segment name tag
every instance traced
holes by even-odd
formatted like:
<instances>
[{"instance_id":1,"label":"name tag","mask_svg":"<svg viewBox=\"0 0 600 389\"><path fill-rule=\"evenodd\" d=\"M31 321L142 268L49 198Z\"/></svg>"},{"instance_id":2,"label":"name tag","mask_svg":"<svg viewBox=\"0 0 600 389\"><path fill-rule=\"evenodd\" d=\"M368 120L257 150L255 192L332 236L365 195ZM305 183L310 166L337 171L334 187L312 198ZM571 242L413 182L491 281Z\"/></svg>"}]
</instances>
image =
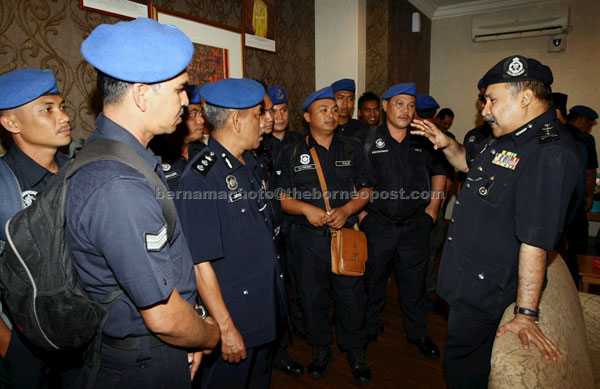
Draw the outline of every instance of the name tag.
<instances>
[{"instance_id":1,"label":"name tag","mask_svg":"<svg viewBox=\"0 0 600 389\"><path fill-rule=\"evenodd\" d=\"M244 196L244 191L242 190L240 190L236 192L230 192L229 194L229 198L230 202L234 202L239 200L243 198Z\"/></svg>"},{"instance_id":2,"label":"name tag","mask_svg":"<svg viewBox=\"0 0 600 389\"><path fill-rule=\"evenodd\" d=\"M371 154L386 153L390 150L384 149L386 150L375 150L371 152Z\"/></svg>"},{"instance_id":3,"label":"name tag","mask_svg":"<svg viewBox=\"0 0 600 389\"><path fill-rule=\"evenodd\" d=\"M335 161L335 166L338 167L351 166L351 161L349 160L345 160L347 161Z\"/></svg>"},{"instance_id":4,"label":"name tag","mask_svg":"<svg viewBox=\"0 0 600 389\"><path fill-rule=\"evenodd\" d=\"M299 172L305 170L316 170L316 165L314 164L308 164L306 165L295 166L294 168L294 172Z\"/></svg>"},{"instance_id":5,"label":"name tag","mask_svg":"<svg viewBox=\"0 0 600 389\"><path fill-rule=\"evenodd\" d=\"M176 171L173 171L173 172L166 174L165 173L165 177L167 180L178 176L180 174Z\"/></svg>"}]
</instances>

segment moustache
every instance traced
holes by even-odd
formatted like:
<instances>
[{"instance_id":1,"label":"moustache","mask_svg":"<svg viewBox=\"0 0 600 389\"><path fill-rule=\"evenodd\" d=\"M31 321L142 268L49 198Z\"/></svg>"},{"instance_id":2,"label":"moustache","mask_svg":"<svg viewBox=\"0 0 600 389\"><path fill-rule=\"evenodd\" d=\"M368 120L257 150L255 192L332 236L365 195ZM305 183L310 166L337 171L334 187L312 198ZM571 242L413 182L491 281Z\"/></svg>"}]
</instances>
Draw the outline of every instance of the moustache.
<instances>
[{"instance_id":1,"label":"moustache","mask_svg":"<svg viewBox=\"0 0 600 389\"><path fill-rule=\"evenodd\" d=\"M490 124L497 124L497 122L495 118L490 114L488 114L484 116L484 121L489 123Z\"/></svg>"}]
</instances>

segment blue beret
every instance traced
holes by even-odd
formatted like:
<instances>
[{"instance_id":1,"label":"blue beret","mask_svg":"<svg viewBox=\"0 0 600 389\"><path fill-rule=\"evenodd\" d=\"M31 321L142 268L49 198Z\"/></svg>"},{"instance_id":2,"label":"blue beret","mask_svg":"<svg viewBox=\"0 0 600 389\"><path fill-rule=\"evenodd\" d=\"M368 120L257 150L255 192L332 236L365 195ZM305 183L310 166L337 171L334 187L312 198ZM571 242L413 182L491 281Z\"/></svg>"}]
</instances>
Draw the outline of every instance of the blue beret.
<instances>
[{"instance_id":1,"label":"blue beret","mask_svg":"<svg viewBox=\"0 0 600 389\"><path fill-rule=\"evenodd\" d=\"M276 86L275 87L271 87L267 89L267 93L274 105L279 104L287 103L287 95L286 91L284 87Z\"/></svg>"},{"instance_id":2,"label":"blue beret","mask_svg":"<svg viewBox=\"0 0 600 389\"><path fill-rule=\"evenodd\" d=\"M436 100L431 96L429 95L422 94L418 94L416 97L416 108L419 109L437 109L440 107Z\"/></svg>"},{"instance_id":3,"label":"blue beret","mask_svg":"<svg viewBox=\"0 0 600 389\"><path fill-rule=\"evenodd\" d=\"M103 24L94 29L87 39L82 43L81 52L84 58L95 68L112 77L127 82L153 83L165 81L176 76L186 69L192 58L194 50L193 44L186 35L173 25L163 25L151 19L145 18L139 18L132 21L120 22L113 25Z\"/></svg>"},{"instance_id":4,"label":"blue beret","mask_svg":"<svg viewBox=\"0 0 600 389\"><path fill-rule=\"evenodd\" d=\"M553 77L551 69L547 66L534 59L525 57L518 55L513 55L502 60L489 70L484 76L482 80L482 86L487 88L489 85L501 83L528 81L540 82L550 86L553 81Z\"/></svg>"},{"instance_id":5,"label":"blue beret","mask_svg":"<svg viewBox=\"0 0 600 389\"><path fill-rule=\"evenodd\" d=\"M580 115L590 119L595 120L599 118L598 113L589 107L580 105L579 105L572 107L568 113L572 113Z\"/></svg>"},{"instance_id":6,"label":"blue beret","mask_svg":"<svg viewBox=\"0 0 600 389\"><path fill-rule=\"evenodd\" d=\"M26 68L12 71L4 74L0 76L0 108L1 110L14 108L28 103L36 99L41 96L49 94L60 94L54 73L50 70L43 70Z\"/></svg>"},{"instance_id":7,"label":"blue beret","mask_svg":"<svg viewBox=\"0 0 600 389\"><path fill-rule=\"evenodd\" d=\"M568 95L558 92L554 92L553 91L552 96L553 107L558 108L565 108L565 111L567 105Z\"/></svg>"},{"instance_id":8,"label":"blue beret","mask_svg":"<svg viewBox=\"0 0 600 389\"><path fill-rule=\"evenodd\" d=\"M333 93L335 93L342 90L346 90L350 91L355 92L355 82L354 80L345 78L346 79L341 79L331 84L331 87L333 91Z\"/></svg>"},{"instance_id":9,"label":"blue beret","mask_svg":"<svg viewBox=\"0 0 600 389\"><path fill-rule=\"evenodd\" d=\"M478 91L482 89L483 87L483 78L480 78L477 84L477 89Z\"/></svg>"},{"instance_id":10,"label":"blue beret","mask_svg":"<svg viewBox=\"0 0 600 389\"><path fill-rule=\"evenodd\" d=\"M191 104L201 104L201 100L200 87L196 85L190 84L186 85L186 90L190 105Z\"/></svg>"},{"instance_id":11,"label":"blue beret","mask_svg":"<svg viewBox=\"0 0 600 389\"><path fill-rule=\"evenodd\" d=\"M415 96L416 97L416 83L400 83L402 84L397 84L391 87L386 91L382 97L382 99L388 99L397 95L403 94Z\"/></svg>"},{"instance_id":12,"label":"blue beret","mask_svg":"<svg viewBox=\"0 0 600 389\"><path fill-rule=\"evenodd\" d=\"M334 92L333 91L331 87L326 87L321 89L310 94L304 102L302 106L302 110L306 112L307 112L309 106L315 101L321 99L330 99L335 100Z\"/></svg>"},{"instance_id":13,"label":"blue beret","mask_svg":"<svg viewBox=\"0 0 600 389\"><path fill-rule=\"evenodd\" d=\"M253 107L259 104L263 101L265 94L264 87L257 81L250 79L243 78L239 79L233 78L228 78L213 83L209 83L202 86L200 91L201 95L208 104L225 108L238 109L243 109Z\"/></svg>"}]
</instances>

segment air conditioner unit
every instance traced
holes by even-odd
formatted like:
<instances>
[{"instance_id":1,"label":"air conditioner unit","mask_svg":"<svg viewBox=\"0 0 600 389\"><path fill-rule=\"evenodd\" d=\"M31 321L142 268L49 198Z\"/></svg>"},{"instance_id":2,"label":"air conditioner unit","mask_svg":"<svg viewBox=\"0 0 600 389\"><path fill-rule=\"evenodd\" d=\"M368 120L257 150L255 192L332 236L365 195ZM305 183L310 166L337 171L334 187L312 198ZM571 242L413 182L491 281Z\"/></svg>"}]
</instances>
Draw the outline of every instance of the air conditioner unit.
<instances>
[{"instance_id":1,"label":"air conditioner unit","mask_svg":"<svg viewBox=\"0 0 600 389\"><path fill-rule=\"evenodd\" d=\"M472 39L474 42L531 37L546 35L553 35L567 32L568 26L569 7L568 3L553 3L555 4L536 5L514 8L506 10L477 15L473 17L472 26Z\"/></svg>"}]
</instances>

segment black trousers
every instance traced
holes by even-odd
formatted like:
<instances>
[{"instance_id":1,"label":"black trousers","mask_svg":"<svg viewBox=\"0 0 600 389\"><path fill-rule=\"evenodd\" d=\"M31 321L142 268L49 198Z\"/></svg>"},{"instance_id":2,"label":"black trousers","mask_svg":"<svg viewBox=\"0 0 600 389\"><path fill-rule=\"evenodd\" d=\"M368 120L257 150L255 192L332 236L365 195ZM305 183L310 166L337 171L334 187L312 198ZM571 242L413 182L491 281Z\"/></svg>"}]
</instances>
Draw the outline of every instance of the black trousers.
<instances>
[{"instance_id":1,"label":"black trousers","mask_svg":"<svg viewBox=\"0 0 600 389\"><path fill-rule=\"evenodd\" d=\"M283 269L285 276L288 299L288 314L292 329L303 335L305 335L301 304L301 295L298 291L298 279L296 273L298 265L297 255L292 248L294 243L291 240L291 236L298 227L297 224L288 223L285 230L282 234L281 250Z\"/></svg>"},{"instance_id":2,"label":"black trousers","mask_svg":"<svg viewBox=\"0 0 600 389\"><path fill-rule=\"evenodd\" d=\"M368 248L368 258L365 275L365 280L368 299L366 314L367 331L369 335L376 335L377 328L382 325L380 315L385 304L387 283L393 264L395 267L403 318L408 338L415 339L427 336L426 316L428 308L427 304L425 278L428 268L430 231L432 226L432 218L424 213L419 217L412 219L401 226L384 225L374 215L368 214L361 223L361 228L367 236Z\"/></svg>"},{"instance_id":3,"label":"black trousers","mask_svg":"<svg viewBox=\"0 0 600 389\"><path fill-rule=\"evenodd\" d=\"M5 358L0 357L0 387L5 388L34 388L40 386L45 380L48 368L47 364L43 361L41 357L33 353L31 346L26 346L21 337L18 331L12 331L9 346Z\"/></svg>"},{"instance_id":4,"label":"black trousers","mask_svg":"<svg viewBox=\"0 0 600 389\"><path fill-rule=\"evenodd\" d=\"M490 371L490 361L494 341L501 317L492 317L461 304L457 303L450 306L447 333L447 341L444 354L444 367L449 388L484 389L488 387L488 378Z\"/></svg>"},{"instance_id":5,"label":"black trousers","mask_svg":"<svg viewBox=\"0 0 600 389\"><path fill-rule=\"evenodd\" d=\"M309 227L298 225L291 235L292 248L298 265L295 269L302 308L304 322L308 343L312 346L325 346L333 343L333 331L329 319L329 297L333 296L336 320L336 336L338 345L342 351L365 348L367 343L367 335L364 320L366 298L363 277L353 277L336 275L331 272L331 236L328 230L316 230Z\"/></svg>"},{"instance_id":6,"label":"black trousers","mask_svg":"<svg viewBox=\"0 0 600 389\"><path fill-rule=\"evenodd\" d=\"M276 345L272 342L267 344L247 349L247 358L237 363L230 363L224 360L219 349L215 349L209 356L204 356L198 374L201 374L201 388L211 389L216 388L241 389L260 389L269 388L271 377L271 366L273 349Z\"/></svg>"}]
</instances>

